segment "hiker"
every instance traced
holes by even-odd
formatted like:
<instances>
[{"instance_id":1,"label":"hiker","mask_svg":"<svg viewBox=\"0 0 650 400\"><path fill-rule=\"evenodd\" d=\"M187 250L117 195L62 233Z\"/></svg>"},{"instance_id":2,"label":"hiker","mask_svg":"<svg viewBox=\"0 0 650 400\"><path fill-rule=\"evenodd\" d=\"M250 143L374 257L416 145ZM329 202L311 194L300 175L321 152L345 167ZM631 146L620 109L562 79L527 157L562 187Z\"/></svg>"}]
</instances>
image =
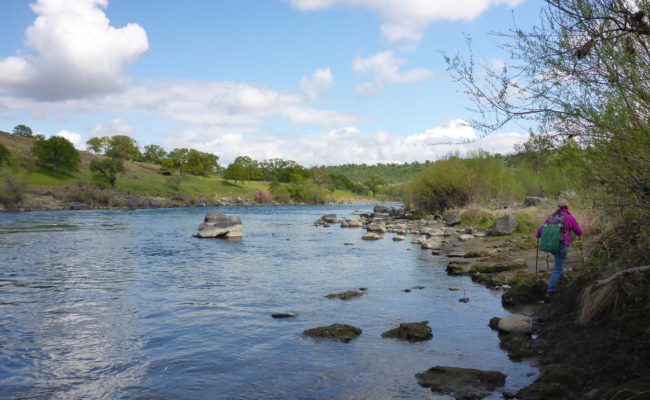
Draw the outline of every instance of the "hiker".
<instances>
[{"instance_id":1,"label":"hiker","mask_svg":"<svg viewBox=\"0 0 650 400\"><path fill-rule=\"evenodd\" d=\"M572 240L570 233L574 232L577 236L581 236L583 232L575 217L568 211L569 202L561 198L558 202L558 208L555 212L548 216L542 225L536 230L536 239L542 237L542 233L545 226L556 224L561 226L559 232L560 236L559 245L556 250L549 251L554 257L554 266L553 271L547 285L547 292L550 296L556 291L558 282L564 275L564 264L567 258L568 249L571 244Z\"/></svg>"}]
</instances>

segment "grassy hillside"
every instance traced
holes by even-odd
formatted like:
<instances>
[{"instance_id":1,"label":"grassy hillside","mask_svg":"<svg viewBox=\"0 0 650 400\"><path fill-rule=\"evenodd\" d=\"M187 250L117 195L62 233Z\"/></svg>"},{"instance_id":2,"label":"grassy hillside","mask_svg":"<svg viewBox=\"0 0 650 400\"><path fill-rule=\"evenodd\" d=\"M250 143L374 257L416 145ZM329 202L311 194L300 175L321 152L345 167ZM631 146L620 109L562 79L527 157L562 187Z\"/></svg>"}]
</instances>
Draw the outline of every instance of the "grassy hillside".
<instances>
[{"instance_id":1,"label":"grassy hillside","mask_svg":"<svg viewBox=\"0 0 650 400\"><path fill-rule=\"evenodd\" d=\"M151 198L179 205L218 201L225 198L239 198L249 201L253 201L253 194L256 189L269 191L269 183L254 181L233 183L216 176L204 177L186 175L182 177L161 175L159 165L137 162L124 162L125 173L118 177L114 199L119 206L124 197L137 198ZM6 146L12 154L11 166L3 165L0 169L0 181L10 178L17 183L24 194L24 204L30 208L38 208L44 202L65 207L65 202L80 201L84 197L105 197L107 193L88 193L92 191L101 192L93 187L89 165L92 160L105 158L88 152L81 151L81 166L79 172L64 176L54 176L40 169L36 164L30 152L34 139L16 136L0 131L0 143ZM341 201L356 200L355 194L346 191L335 191L332 196L332 201ZM49 201L46 197L52 197Z\"/></svg>"}]
</instances>

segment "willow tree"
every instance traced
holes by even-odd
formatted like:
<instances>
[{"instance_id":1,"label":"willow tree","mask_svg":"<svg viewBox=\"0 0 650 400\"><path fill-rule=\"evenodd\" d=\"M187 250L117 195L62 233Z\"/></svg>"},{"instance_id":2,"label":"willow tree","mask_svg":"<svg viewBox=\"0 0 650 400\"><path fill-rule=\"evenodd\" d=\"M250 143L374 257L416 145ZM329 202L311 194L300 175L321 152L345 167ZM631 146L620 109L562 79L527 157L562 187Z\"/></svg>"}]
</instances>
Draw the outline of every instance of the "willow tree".
<instances>
[{"instance_id":1,"label":"willow tree","mask_svg":"<svg viewBox=\"0 0 650 400\"><path fill-rule=\"evenodd\" d=\"M546 0L539 23L528 30L514 29L507 33L499 33L503 48L509 53L511 60L508 67L496 70L478 63L473 57L446 57L452 75L463 84L475 102L479 117L470 123L487 135L514 120L526 121L544 135L559 143L574 140L584 150L578 155L589 180L609 195L601 204L641 213L644 219L650 214L650 26L648 18L650 2L646 0Z\"/></svg>"}]
</instances>

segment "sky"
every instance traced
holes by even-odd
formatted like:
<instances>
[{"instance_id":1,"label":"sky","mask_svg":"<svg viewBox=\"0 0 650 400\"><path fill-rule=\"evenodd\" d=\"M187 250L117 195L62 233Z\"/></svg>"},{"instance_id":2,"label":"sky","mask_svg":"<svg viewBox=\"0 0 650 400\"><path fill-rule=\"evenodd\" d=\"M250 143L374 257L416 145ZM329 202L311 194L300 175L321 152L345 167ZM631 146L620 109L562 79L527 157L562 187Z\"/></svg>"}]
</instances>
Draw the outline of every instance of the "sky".
<instances>
[{"instance_id":1,"label":"sky","mask_svg":"<svg viewBox=\"0 0 650 400\"><path fill-rule=\"evenodd\" d=\"M95 136L130 135L141 147L154 143L168 150L185 147L218 154L223 165L243 154L258 160L282 158L307 166L320 165L394 163L435 160L455 150L462 152L477 148L506 154L527 137L526 127L513 125L471 144L440 144L478 139L479 134L465 122L477 117L469 110L473 103L449 74L442 54L467 54L466 36L471 35L476 58L483 64L497 68L508 64L507 55L498 46L500 39L489 33L535 24L542 0L50 0L3 0L0 9L0 130L10 132L17 124L26 124L39 134L64 136L83 150L87 139Z\"/></svg>"}]
</instances>

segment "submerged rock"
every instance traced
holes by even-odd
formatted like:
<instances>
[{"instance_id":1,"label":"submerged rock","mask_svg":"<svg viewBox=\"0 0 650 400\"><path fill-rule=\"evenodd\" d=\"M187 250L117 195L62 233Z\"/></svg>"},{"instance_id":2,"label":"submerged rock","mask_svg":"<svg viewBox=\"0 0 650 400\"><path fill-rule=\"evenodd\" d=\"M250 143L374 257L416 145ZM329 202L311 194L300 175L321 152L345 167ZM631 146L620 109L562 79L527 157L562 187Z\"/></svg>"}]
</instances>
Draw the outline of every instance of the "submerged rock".
<instances>
[{"instance_id":1,"label":"submerged rock","mask_svg":"<svg viewBox=\"0 0 650 400\"><path fill-rule=\"evenodd\" d=\"M433 339L432 330L428 325L428 321L421 321L423 322L407 323L401 323L398 327L382 333L382 337L387 338L392 338L410 342L428 341L427 340Z\"/></svg>"},{"instance_id":2,"label":"submerged rock","mask_svg":"<svg viewBox=\"0 0 650 400\"><path fill-rule=\"evenodd\" d=\"M429 388L434 392L445 394L450 394L457 399L464 399L468 400L481 399L491 394L495 389L504 385L506 376L500 372L496 371L485 371L473 369L440 366L436 366L424 372L416 374L416 378L421 386Z\"/></svg>"},{"instance_id":3,"label":"submerged rock","mask_svg":"<svg viewBox=\"0 0 650 400\"><path fill-rule=\"evenodd\" d=\"M347 291L339 293L334 293L326 295L325 297L329 299L335 299L337 298L343 300L349 300L363 296L365 294L364 291L356 291L350 290L352 291Z\"/></svg>"},{"instance_id":4,"label":"submerged rock","mask_svg":"<svg viewBox=\"0 0 650 400\"><path fill-rule=\"evenodd\" d=\"M329 326L319 327L306 330L303 333L304 335L317 338L322 338L335 339L345 343L347 343L361 335L362 331L361 329L350 325L337 323Z\"/></svg>"},{"instance_id":5,"label":"submerged rock","mask_svg":"<svg viewBox=\"0 0 650 400\"><path fill-rule=\"evenodd\" d=\"M274 318L277 319L292 318L297 316L297 313L293 312L286 312L282 313L275 313L271 315L273 319Z\"/></svg>"},{"instance_id":6,"label":"submerged rock","mask_svg":"<svg viewBox=\"0 0 650 400\"><path fill-rule=\"evenodd\" d=\"M241 218L238 216L228 216L221 212L216 211L208 213L205 218L203 223L199 226L199 231L192 236L202 238L240 238L243 234L243 230Z\"/></svg>"}]
</instances>

